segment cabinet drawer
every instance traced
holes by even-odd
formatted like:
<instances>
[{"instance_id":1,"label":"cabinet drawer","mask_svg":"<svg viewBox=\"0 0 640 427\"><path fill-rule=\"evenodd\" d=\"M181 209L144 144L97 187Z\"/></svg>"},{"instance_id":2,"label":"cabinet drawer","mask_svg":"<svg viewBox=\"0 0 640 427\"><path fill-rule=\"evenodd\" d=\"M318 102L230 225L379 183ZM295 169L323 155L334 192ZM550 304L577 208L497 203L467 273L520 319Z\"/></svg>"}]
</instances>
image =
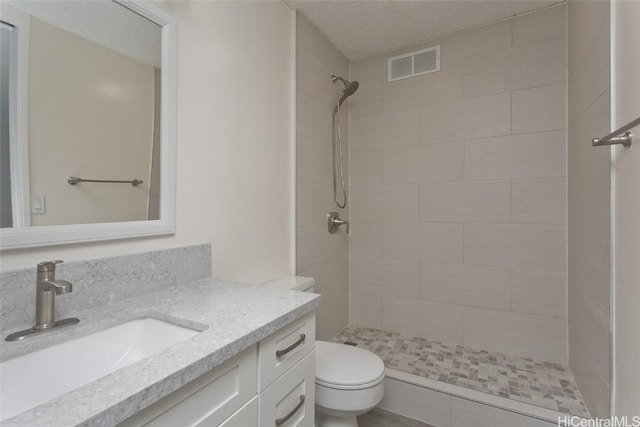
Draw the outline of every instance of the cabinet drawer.
<instances>
[{"instance_id":1,"label":"cabinet drawer","mask_svg":"<svg viewBox=\"0 0 640 427\"><path fill-rule=\"evenodd\" d=\"M258 397L256 396L248 403L239 410L220 425L220 427L258 427Z\"/></svg>"},{"instance_id":2,"label":"cabinet drawer","mask_svg":"<svg viewBox=\"0 0 640 427\"><path fill-rule=\"evenodd\" d=\"M315 409L315 351L312 352L259 395L259 427L310 427L314 425Z\"/></svg>"},{"instance_id":3,"label":"cabinet drawer","mask_svg":"<svg viewBox=\"0 0 640 427\"><path fill-rule=\"evenodd\" d=\"M196 426L200 427L217 426L235 412L256 395L257 387L257 346L253 346L219 366L206 373L125 421L120 425L121 427L146 426L155 427Z\"/></svg>"},{"instance_id":4,"label":"cabinet drawer","mask_svg":"<svg viewBox=\"0 0 640 427\"><path fill-rule=\"evenodd\" d=\"M313 350L315 346L315 313L311 313L295 321L274 333L259 343L259 369L259 392L265 389L275 380L281 376Z\"/></svg>"}]
</instances>

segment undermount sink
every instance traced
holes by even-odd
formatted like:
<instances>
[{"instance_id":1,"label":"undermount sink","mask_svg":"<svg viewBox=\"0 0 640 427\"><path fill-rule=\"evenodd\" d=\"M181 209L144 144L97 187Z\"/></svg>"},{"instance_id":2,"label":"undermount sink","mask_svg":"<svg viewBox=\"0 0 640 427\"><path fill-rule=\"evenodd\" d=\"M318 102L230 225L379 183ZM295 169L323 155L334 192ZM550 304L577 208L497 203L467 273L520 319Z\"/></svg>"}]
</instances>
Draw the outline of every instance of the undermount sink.
<instances>
[{"instance_id":1,"label":"undermount sink","mask_svg":"<svg viewBox=\"0 0 640 427\"><path fill-rule=\"evenodd\" d=\"M157 353L168 347L197 335L200 331L187 328L151 318L145 318L131 321L85 336L23 355L6 361L0 364L0 420L4 420L82 386L142 359Z\"/></svg>"}]
</instances>

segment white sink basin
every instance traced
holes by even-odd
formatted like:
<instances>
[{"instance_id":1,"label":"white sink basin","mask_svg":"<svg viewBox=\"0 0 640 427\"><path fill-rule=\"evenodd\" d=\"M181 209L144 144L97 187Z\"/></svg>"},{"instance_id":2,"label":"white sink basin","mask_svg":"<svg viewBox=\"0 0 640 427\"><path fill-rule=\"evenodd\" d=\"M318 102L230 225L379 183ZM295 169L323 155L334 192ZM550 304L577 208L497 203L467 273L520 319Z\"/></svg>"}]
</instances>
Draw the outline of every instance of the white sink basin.
<instances>
[{"instance_id":1,"label":"white sink basin","mask_svg":"<svg viewBox=\"0 0 640 427\"><path fill-rule=\"evenodd\" d=\"M46 402L51 399L96 380L124 367L198 334L198 331L150 318L131 321L82 337L26 354L6 361L0 364L0 420L6 419Z\"/></svg>"}]
</instances>

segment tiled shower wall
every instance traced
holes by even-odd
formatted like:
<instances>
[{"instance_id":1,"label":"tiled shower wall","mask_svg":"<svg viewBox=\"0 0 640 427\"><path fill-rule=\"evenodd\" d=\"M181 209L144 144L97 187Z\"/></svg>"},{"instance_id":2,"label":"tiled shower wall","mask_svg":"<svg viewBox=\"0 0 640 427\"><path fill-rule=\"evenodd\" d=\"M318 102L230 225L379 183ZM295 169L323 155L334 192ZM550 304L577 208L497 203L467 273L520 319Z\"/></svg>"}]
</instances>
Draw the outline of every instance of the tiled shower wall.
<instances>
[{"instance_id":1,"label":"tiled shower wall","mask_svg":"<svg viewBox=\"0 0 640 427\"><path fill-rule=\"evenodd\" d=\"M569 364L592 415L604 418L609 416L609 386L610 350L609 341L610 315L609 286L610 262L610 147L591 147L591 138L609 133L611 107L610 66L610 1L569 1L568 7L568 235Z\"/></svg>"},{"instance_id":2,"label":"tiled shower wall","mask_svg":"<svg viewBox=\"0 0 640 427\"><path fill-rule=\"evenodd\" d=\"M566 79L565 6L559 6L400 51L350 64L352 77L362 85L351 101L351 237L350 320L355 324L561 363L567 362L566 257L566 155L565 151ZM387 83L387 57L440 44L442 71Z\"/></svg>"},{"instance_id":3,"label":"tiled shower wall","mask_svg":"<svg viewBox=\"0 0 640 427\"><path fill-rule=\"evenodd\" d=\"M333 201L332 166L332 112L342 86L332 83L331 75L335 74L347 78L349 69L347 59L308 21L298 11L297 18L297 47L296 170L297 245L296 252L296 271L298 275L314 277L316 281L315 292L322 294L322 303L317 312L317 334L319 339L328 339L334 336L349 322L349 256L348 239L343 226L338 233L329 234L327 227L327 213L338 210L342 219L348 219L348 210L339 210ZM348 150L349 144L348 109L344 108L342 115L342 131L344 150L345 174L348 174Z\"/></svg>"}]
</instances>

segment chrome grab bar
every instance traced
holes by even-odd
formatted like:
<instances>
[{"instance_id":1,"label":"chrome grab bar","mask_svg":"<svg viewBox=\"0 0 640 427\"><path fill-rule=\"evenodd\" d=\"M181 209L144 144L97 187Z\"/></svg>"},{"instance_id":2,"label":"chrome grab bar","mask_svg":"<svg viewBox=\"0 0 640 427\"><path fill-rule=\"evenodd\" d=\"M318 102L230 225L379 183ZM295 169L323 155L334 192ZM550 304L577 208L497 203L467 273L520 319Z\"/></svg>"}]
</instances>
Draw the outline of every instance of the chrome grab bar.
<instances>
[{"instance_id":1,"label":"chrome grab bar","mask_svg":"<svg viewBox=\"0 0 640 427\"><path fill-rule=\"evenodd\" d=\"M72 177L74 176L68 178L68 184L72 185L76 185L76 184L81 182L104 183L127 183L133 186L137 186L143 183L143 180L136 179L130 180L101 180L85 179L78 177Z\"/></svg>"},{"instance_id":2,"label":"chrome grab bar","mask_svg":"<svg viewBox=\"0 0 640 427\"><path fill-rule=\"evenodd\" d=\"M621 144L627 148L631 146L632 142L633 134L629 131L633 128L640 125L640 116L626 125L601 138L595 138L591 141L593 146L597 146L610 145ZM619 136L618 135L624 134L625 135Z\"/></svg>"}]
</instances>

